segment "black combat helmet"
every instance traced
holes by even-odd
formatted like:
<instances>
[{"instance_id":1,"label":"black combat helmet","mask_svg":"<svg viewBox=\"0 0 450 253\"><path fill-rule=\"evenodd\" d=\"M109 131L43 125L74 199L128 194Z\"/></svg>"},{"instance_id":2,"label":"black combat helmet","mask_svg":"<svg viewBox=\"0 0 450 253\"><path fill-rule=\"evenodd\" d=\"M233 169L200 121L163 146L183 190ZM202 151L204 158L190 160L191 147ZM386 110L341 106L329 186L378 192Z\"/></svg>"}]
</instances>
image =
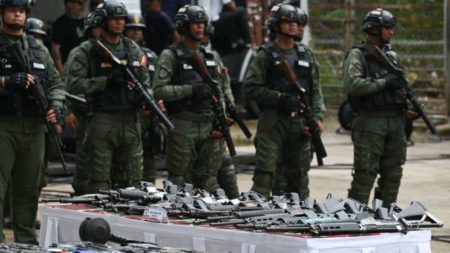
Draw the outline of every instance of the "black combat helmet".
<instances>
[{"instance_id":1,"label":"black combat helmet","mask_svg":"<svg viewBox=\"0 0 450 253\"><path fill-rule=\"evenodd\" d=\"M208 21L208 17L203 7L202 6L194 5L186 5L182 7L178 10L178 11L174 18L175 20L177 31L181 34L187 34L189 31L189 23L199 23L204 22L206 26Z\"/></svg>"},{"instance_id":2,"label":"black combat helmet","mask_svg":"<svg viewBox=\"0 0 450 253\"><path fill-rule=\"evenodd\" d=\"M31 18L31 17L27 19L26 24L26 30L28 33L41 35L45 37L47 37L47 34L45 30L45 23L41 20L37 18Z\"/></svg>"},{"instance_id":3,"label":"black combat helmet","mask_svg":"<svg viewBox=\"0 0 450 253\"><path fill-rule=\"evenodd\" d=\"M35 4L36 0L0 0L0 9L2 9L2 10L6 7L22 7L24 8L29 12L31 6L32 6Z\"/></svg>"},{"instance_id":4,"label":"black combat helmet","mask_svg":"<svg viewBox=\"0 0 450 253\"><path fill-rule=\"evenodd\" d=\"M309 20L308 14L302 9L300 8L295 8L297 9L298 21L299 24L305 26L308 24Z\"/></svg>"},{"instance_id":5,"label":"black combat helmet","mask_svg":"<svg viewBox=\"0 0 450 253\"><path fill-rule=\"evenodd\" d=\"M14 30L18 30L23 29L25 24L23 25L14 24L10 24L6 23L3 16L3 12L5 8L10 7L16 7L25 8L27 12L27 15L30 11L30 7L34 5L36 1L37 0L0 0L0 11L2 14L2 22L8 27Z\"/></svg>"},{"instance_id":6,"label":"black combat helmet","mask_svg":"<svg viewBox=\"0 0 450 253\"><path fill-rule=\"evenodd\" d=\"M380 31L382 27L385 28L394 28L396 24L396 22L395 18L392 14L391 12L378 8L379 9L372 10L367 13L362 23L362 27L363 31L371 35L380 35Z\"/></svg>"},{"instance_id":7,"label":"black combat helmet","mask_svg":"<svg viewBox=\"0 0 450 253\"><path fill-rule=\"evenodd\" d=\"M272 31L279 32L280 30L280 22L285 21L292 21L299 22L298 12L297 8L289 4L277 4L272 7L269 14L268 26Z\"/></svg>"},{"instance_id":8,"label":"black combat helmet","mask_svg":"<svg viewBox=\"0 0 450 253\"><path fill-rule=\"evenodd\" d=\"M134 13L129 13L127 17L125 28L140 28L145 29L146 27L143 18L140 14Z\"/></svg>"},{"instance_id":9,"label":"black combat helmet","mask_svg":"<svg viewBox=\"0 0 450 253\"><path fill-rule=\"evenodd\" d=\"M94 12L94 22L106 28L106 22L108 18L124 17L125 19L127 16L127 11L125 6L123 3L116 0L108 0L110 1L105 1L105 2L98 5Z\"/></svg>"},{"instance_id":10,"label":"black combat helmet","mask_svg":"<svg viewBox=\"0 0 450 253\"><path fill-rule=\"evenodd\" d=\"M99 21L95 19L95 12L90 12L83 20L83 26L85 37L87 38L91 37L91 32L93 27L98 26L99 26L98 22L96 21Z\"/></svg>"},{"instance_id":11,"label":"black combat helmet","mask_svg":"<svg viewBox=\"0 0 450 253\"><path fill-rule=\"evenodd\" d=\"M208 22L208 23L205 28L205 34L211 37L213 37L215 32L215 28L214 27L211 23Z\"/></svg>"}]
</instances>

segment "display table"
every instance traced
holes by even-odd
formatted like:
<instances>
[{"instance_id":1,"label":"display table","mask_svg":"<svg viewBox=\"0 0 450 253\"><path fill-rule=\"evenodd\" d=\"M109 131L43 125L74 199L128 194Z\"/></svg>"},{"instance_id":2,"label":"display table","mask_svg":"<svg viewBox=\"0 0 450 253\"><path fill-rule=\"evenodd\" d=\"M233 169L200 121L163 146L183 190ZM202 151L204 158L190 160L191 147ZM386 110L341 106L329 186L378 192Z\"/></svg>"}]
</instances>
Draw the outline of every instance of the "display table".
<instances>
[{"instance_id":1,"label":"display table","mask_svg":"<svg viewBox=\"0 0 450 253\"><path fill-rule=\"evenodd\" d=\"M68 242L74 242L79 241L78 229L81 222L87 217L101 217L108 221L114 234L130 239L154 243L164 247L174 247L214 253L226 252L241 253L267 253L271 252L294 253L388 253L392 252L399 253L431 253L430 245L431 232L423 230L411 231L405 235L400 233L388 233L352 236L312 237L299 234L273 233L263 233L249 232L233 229L224 229L205 226L195 226L184 224L165 224L149 222L132 216L124 217L104 212L100 210L84 209L82 205L60 206L54 206L40 205L41 216L40 246L46 247L53 243Z\"/></svg>"}]
</instances>

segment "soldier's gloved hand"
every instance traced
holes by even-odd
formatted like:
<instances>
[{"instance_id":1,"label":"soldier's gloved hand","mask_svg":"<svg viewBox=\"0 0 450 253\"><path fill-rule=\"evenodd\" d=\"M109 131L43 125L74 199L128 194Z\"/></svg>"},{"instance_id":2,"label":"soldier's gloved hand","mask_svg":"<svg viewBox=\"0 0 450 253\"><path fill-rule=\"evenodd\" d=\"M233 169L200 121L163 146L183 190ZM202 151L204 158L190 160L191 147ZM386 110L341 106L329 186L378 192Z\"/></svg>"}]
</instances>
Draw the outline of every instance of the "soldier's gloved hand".
<instances>
[{"instance_id":1,"label":"soldier's gloved hand","mask_svg":"<svg viewBox=\"0 0 450 253\"><path fill-rule=\"evenodd\" d=\"M109 75L107 79L107 86L109 86L112 88L119 88L124 87L129 84L125 77L122 71L118 69L114 68Z\"/></svg>"},{"instance_id":2,"label":"soldier's gloved hand","mask_svg":"<svg viewBox=\"0 0 450 253\"><path fill-rule=\"evenodd\" d=\"M300 102L298 98L292 95L284 93L282 93L279 98L278 104L281 111L288 113L296 112L300 111L301 107L301 106Z\"/></svg>"},{"instance_id":3,"label":"soldier's gloved hand","mask_svg":"<svg viewBox=\"0 0 450 253\"><path fill-rule=\"evenodd\" d=\"M60 106L51 106L51 110L52 108L55 113L56 119L56 124L60 125L64 125L64 111L62 107Z\"/></svg>"},{"instance_id":4,"label":"soldier's gloved hand","mask_svg":"<svg viewBox=\"0 0 450 253\"><path fill-rule=\"evenodd\" d=\"M199 83L192 86L192 100L196 102L202 102L207 99L209 99L212 95L211 89L207 84L201 83Z\"/></svg>"},{"instance_id":5,"label":"soldier's gloved hand","mask_svg":"<svg viewBox=\"0 0 450 253\"><path fill-rule=\"evenodd\" d=\"M386 79L385 85L385 89L394 91L397 90L401 89L401 84L397 77L392 76L388 76Z\"/></svg>"},{"instance_id":6,"label":"soldier's gloved hand","mask_svg":"<svg viewBox=\"0 0 450 253\"><path fill-rule=\"evenodd\" d=\"M61 125L63 125L64 121L64 113L62 107L58 106L51 106L47 113L46 114L46 120L51 123Z\"/></svg>"},{"instance_id":7,"label":"soldier's gloved hand","mask_svg":"<svg viewBox=\"0 0 450 253\"><path fill-rule=\"evenodd\" d=\"M23 72L19 72L5 77L4 82L4 84L5 88L18 89L25 90L28 88L29 84L29 78L27 73Z\"/></svg>"}]
</instances>

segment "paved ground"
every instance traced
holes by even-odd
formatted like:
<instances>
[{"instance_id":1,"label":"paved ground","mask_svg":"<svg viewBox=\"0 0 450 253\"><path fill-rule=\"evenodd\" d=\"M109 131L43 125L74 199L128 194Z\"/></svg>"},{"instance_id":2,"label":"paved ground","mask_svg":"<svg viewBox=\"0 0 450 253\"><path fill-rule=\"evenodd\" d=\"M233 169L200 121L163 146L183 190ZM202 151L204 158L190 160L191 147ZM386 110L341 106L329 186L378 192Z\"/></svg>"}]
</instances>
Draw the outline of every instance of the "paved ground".
<instances>
[{"instance_id":1,"label":"paved ground","mask_svg":"<svg viewBox=\"0 0 450 253\"><path fill-rule=\"evenodd\" d=\"M404 175L398 201L399 206L403 207L408 206L411 201L418 201L424 204L430 212L439 218L446 224L443 229L433 229L433 235L450 235L450 141L445 141L437 142L428 140L428 136L424 135L414 135L413 140L421 140L408 148L408 159L404 169ZM333 193L335 197L345 198L351 180L352 146L349 134L336 134L334 131L337 127L334 120L328 125L327 130L323 138L329 155L324 161L326 165L320 168L314 167L310 173L310 181L311 195L319 200L324 199L328 193ZM238 175L238 180L240 191L248 191L251 186L251 172L243 172ZM450 252L450 243L432 241L432 249L434 253L446 253ZM238 152L242 154L251 154L255 152L252 146L243 146L238 148ZM47 188L62 190L71 190L71 187L67 185L53 185ZM10 242L12 236L10 230L5 230L6 236ZM162 186L161 180L158 180L157 186Z\"/></svg>"}]
</instances>

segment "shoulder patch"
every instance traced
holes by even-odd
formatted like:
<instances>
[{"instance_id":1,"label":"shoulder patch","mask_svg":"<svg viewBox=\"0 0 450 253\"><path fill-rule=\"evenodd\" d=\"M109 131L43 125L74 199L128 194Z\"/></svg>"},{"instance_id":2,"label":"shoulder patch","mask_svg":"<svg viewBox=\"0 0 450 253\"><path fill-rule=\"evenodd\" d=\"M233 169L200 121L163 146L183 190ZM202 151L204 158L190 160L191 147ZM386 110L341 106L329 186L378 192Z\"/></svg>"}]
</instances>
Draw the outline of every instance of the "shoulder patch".
<instances>
[{"instance_id":1,"label":"shoulder patch","mask_svg":"<svg viewBox=\"0 0 450 253\"><path fill-rule=\"evenodd\" d=\"M78 61L73 61L75 62L71 65L70 70L71 71L78 71L80 70L82 66L80 62Z\"/></svg>"},{"instance_id":2,"label":"shoulder patch","mask_svg":"<svg viewBox=\"0 0 450 253\"><path fill-rule=\"evenodd\" d=\"M162 79L166 78L169 74L169 71L167 67L168 66L162 65L159 71L158 76L158 77Z\"/></svg>"}]
</instances>

